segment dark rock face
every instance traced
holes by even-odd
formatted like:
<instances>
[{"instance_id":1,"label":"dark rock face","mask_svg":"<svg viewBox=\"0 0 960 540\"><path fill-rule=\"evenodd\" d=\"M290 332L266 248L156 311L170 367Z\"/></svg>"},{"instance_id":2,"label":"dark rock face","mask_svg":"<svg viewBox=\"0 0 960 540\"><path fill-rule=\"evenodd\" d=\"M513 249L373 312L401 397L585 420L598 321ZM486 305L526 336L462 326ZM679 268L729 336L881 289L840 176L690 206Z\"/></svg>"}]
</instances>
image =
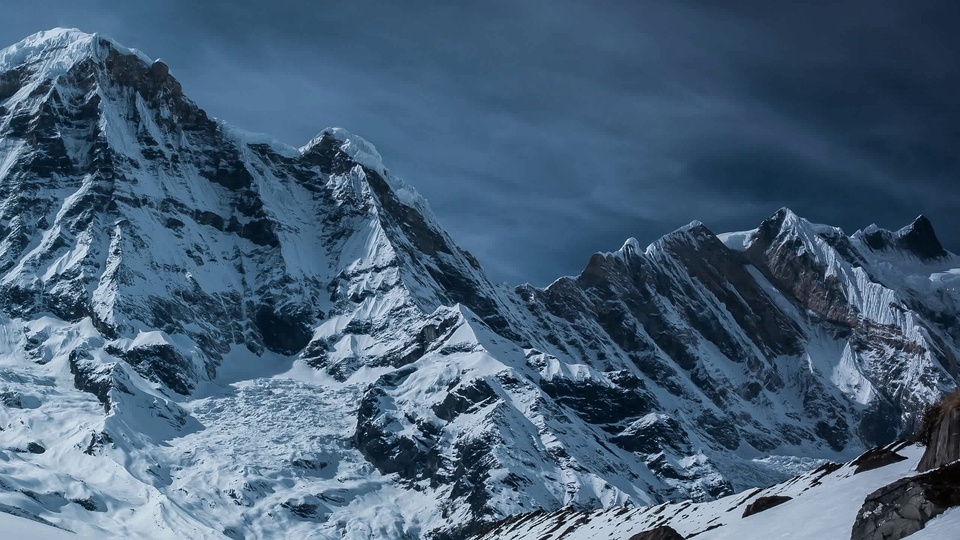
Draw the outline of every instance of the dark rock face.
<instances>
[{"instance_id":1,"label":"dark rock face","mask_svg":"<svg viewBox=\"0 0 960 540\"><path fill-rule=\"evenodd\" d=\"M879 489L869 495L858 513L851 535L851 540L898 540L919 531L932 519L954 506L960 506L960 464L953 464L910 478L905 478Z\"/></svg>"},{"instance_id":2,"label":"dark rock face","mask_svg":"<svg viewBox=\"0 0 960 540\"><path fill-rule=\"evenodd\" d=\"M960 459L960 392L951 396L940 404L931 408L926 414L930 417L926 419L930 426L930 431L925 436L927 447L916 469L921 472L932 470Z\"/></svg>"},{"instance_id":3,"label":"dark rock face","mask_svg":"<svg viewBox=\"0 0 960 540\"><path fill-rule=\"evenodd\" d=\"M89 361L81 350L76 350L71 356L69 363L70 370L74 377L74 385L79 390L93 394L103 405L105 412L110 412L111 407L110 392L113 387L113 367L99 366Z\"/></svg>"},{"instance_id":4,"label":"dark rock face","mask_svg":"<svg viewBox=\"0 0 960 540\"><path fill-rule=\"evenodd\" d=\"M542 381L541 386L544 392L561 404L565 405L576 411L589 422L599 425L607 431L615 431L625 420L639 416L653 409L655 401L643 387L641 381L628 376L620 379L616 386L600 385L592 381L571 381L567 379L558 379Z\"/></svg>"},{"instance_id":5,"label":"dark rock face","mask_svg":"<svg viewBox=\"0 0 960 540\"><path fill-rule=\"evenodd\" d=\"M897 453L888 447L878 447L870 450L863 454L850 464L856 466L854 474L857 474L879 468L908 459Z\"/></svg>"},{"instance_id":6,"label":"dark rock face","mask_svg":"<svg viewBox=\"0 0 960 540\"><path fill-rule=\"evenodd\" d=\"M107 431L100 431L91 433L89 442L83 453L87 455L93 456L103 451L106 446L114 444L113 438Z\"/></svg>"},{"instance_id":7,"label":"dark rock face","mask_svg":"<svg viewBox=\"0 0 960 540\"><path fill-rule=\"evenodd\" d=\"M173 347L169 345L151 345L138 347L125 351L108 348L108 351L123 359L148 379L160 382L180 394L187 395L193 390L193 381L195 377L192 364L186 359Z\"/></svg>"},{"instance_id":8,"label":"dark rock face","mask_svg":"<svg viewBox=\"0 0 960 540\"><path fill-rule=\"evenodd\" d=\"M792 500L792 497L786 496L766 496L758 498L746 507L743 514L744 518L764 511Z\"/></svg>"},{"instance_id":9,"label":"dark rock face","mask_svg":"<svg viewBox=\"0 0 960 540\"><path fill-rule=\"evenodd\" d=\"M487 382L481 379L477 379L468 383L459 385L452 391L439 403L432 408L438 418L449 422L459 415L484 404L491 403L497 399L497 395Z\"/></svg>"},{"instance_id":10,"label":"dark rock face","mask_svg":"<svg viewBox=\"0 0 960 540\"><path fill-rule=\"evenodd\" d=\"M295 516L301 519L315 521L323 521L329 510L320 500L312 496L299 499L288 500L280 506L288 510Z\"/></svg>"},{"instance_id":11,"label":"dark rock face","mask_svg":"<svg viewBox=\"0 0 960 540\"><path fill-rule=\"evenodd\" d=\"M400 424L398 419L394 417L397 413L381 402L389 399L387 391L396 386L412 373L412 368L406 370L383 376L366 391L360 404L357 427L353 437L354 444L377 469L386 474L396 473L405 480L412 481L434 478L441 464L441 458L437 447L429 444L430 439L435 439L439 432L426 423L421 426L421 437L416 438L396 433L396 429Z\"/></svg>"},{"instance_id":12,"label":"dark rock face","mask_svg":"<svg viewBox=\"0 0 960 540\"><path fill-rule=\"evenodd\" d=\"M683 540L684 537L671 527L669 526L660 526L660 527L632 535L629 540Z\"/></svg>"},{"instance_id":13,"label":"dark rock face","mask_svg":"<svg viewBox=\"0 0 960 540\"><path fill-rule=\"evenodd\" d=\"M636 426L632 426L612 438L612 442L629 451L647 454L655 454L666 448L670 448L680 451L689 449L689 441L687 435L677 421L669 417L664 417L655 422L642 423Z\"/></svg>"},{"instance_id":14,"label":"dark rock face","mask_svg":"<svg viewBox=\"0 0 960 540\"><path fill-rule=\"evenodd\" d=\"M257 308L255 318L255 323L261 334L264 344L270 349L285 354L295 354L303 350L309 342L312 333L308 326L309 317L303 314L291 313L277 313L273 307L264 305Z\"/></svg>"},{"instance_id":15,"label":"dark rock face","mask_svg":"<svg viewBox=\"0 0 960 540\"><path fill-rule=\"evenodd\" d=\"M27 446L27 452L34 454L42 454L46 452L46 448L39 444L35 442L30 442Z\"/></svg>"},{"instance_id":16,"label":"dark rock face","mask_svg":"<svg viewBox=\"0 0 960 540\"><path fill-rule=\"evenodd\" d=\"M921 259L934 259L944 257L948 254L939 241L931 222L924 216L920 216L908 227L899 232L897 243L901 248L908 250Z\"/></svg>"},{"instance_id":17,"label":"dark rock face","mask_svg":"<svg viewBox=\"0 0 960 540\"><path fill-rule=\"evenodd\" d=\"M782 210L763 222L758 230L757 240L750 246L746 253L748 258L758 267L766 270L774 283L781 290L786 292L806 309L816 314L824 320L831 323L848 326L852 325L855 318L850 312L849 304L838 280L825 277L826 268L805 249L803 238L794 234L787 221L791 216Z\"/></svg>"},{"instance_id":18,"label":"dark rock face","mask_svg":"<svg viewBox=\"0 0 960 540\"><path fill-rule=\"evenodd\" d=\"M864 240L870 249L877 251L882 251L889 248L894 242L894 235L887 231L879 230L875 230L864 234Z\"/></svg>"},{"instance_id":19,"label":"dark rock face","mask_svg":"<svg viewBox=\"0 0 960 540\"><path fill-rule=\"evenodd\" d=\"M74 503L91 512L101 512L106 511L106 507L103 502L94 497L87 497L85 498L81 498L71 499L70 502Z\"/></svg>"}]
</instances>

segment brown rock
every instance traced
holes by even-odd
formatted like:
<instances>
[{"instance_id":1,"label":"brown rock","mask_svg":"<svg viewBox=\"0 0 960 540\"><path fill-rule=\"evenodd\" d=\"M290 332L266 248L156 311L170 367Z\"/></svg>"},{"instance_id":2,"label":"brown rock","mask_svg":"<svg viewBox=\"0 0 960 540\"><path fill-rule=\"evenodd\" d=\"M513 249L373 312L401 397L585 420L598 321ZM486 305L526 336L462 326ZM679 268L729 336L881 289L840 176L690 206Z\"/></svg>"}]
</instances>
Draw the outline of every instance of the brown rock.
<instances>
[{"instance_id":1,"label":"brown rock","mask_svg":"<svg viewBox=\"0 0 960 540\"><path fill-rule=\"evenodd\" d=\"M166 64L161 61L156 61L151 65L150 70L151 74L156 81L160 82L165 80L169 74L169 68Z\"/></svg>"},{"instance_id":2,"label":"brown rock","mask_svg":"<svg viewBox=\"0 0 960 540\"><path fill-rule=\"evenodd\" d=\"M863 472L872 470L908 459L906 457L896 453L888 447L881 447L868 450L850 464L856 466L854 474L858 474Z\"/></svg>"},{"instance_id":3,"label":"brown rock","mask_svg":"<svg viewBox=\"0 0 960 540\"><path fill-rule=\"evenodd\" d=\"M660 527L639 533L631 536L629 540L685 540L679 533L670 526L660 526Z\"/></svg>"},{"instance_id":4,"label":"brown rock","mask_svg":"<svg viewBox=\"0 0 960 540\"><path fill-rule=\"evenodd\" d=\"M764 511L784 503L792 499L792 497L786 496L763 496L765 497L760 497L746 507L743 516L744 518Z\"/></svg>"},{"instance_id":5,"label":"brown rock","mask_svg":"<svg viewBox=\"0 0 960 540\"><path fill-rule=\"evenodd\" d=\"M927 447L916 469L921 472L932 470L960 459L960 391L947 398L940 404L931 408L924 419L926 433L920 433L921 440L925 440Z\"/></svg>"}]
</instances>

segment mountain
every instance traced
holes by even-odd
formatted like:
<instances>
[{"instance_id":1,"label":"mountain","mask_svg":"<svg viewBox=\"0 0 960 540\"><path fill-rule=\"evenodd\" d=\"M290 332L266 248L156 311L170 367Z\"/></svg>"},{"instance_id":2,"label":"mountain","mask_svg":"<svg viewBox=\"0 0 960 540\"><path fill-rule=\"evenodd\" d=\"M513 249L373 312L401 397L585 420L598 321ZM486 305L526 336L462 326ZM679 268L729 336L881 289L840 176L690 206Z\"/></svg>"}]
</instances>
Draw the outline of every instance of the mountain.
<instances>
[{"instance_id":1,"label":"mountain","mask_svg":"<svg viewBox=\"0 0 960 540\"><path fill-rule=\"evenodd\" d=\"M0 509L87 535L173 537L463 538L490 522L537 509L595 508L690 499L705 501L783 480L828 460L842 460L916 429L921 411L958 386L960 258L944 250L925 217L896 233L871 226L851 236L781 210L752 231L717 235L696 221L644 248L631 238L618 251L593 255L580 276L560 278L545 289L491 283L474 257L453 243L418 192L388 171L373 145L339 128L327 129L298 149L211 118L185 95L167 65L101 36L58 29L36 34L0 53Z\"/></svg>"}]
</instances>

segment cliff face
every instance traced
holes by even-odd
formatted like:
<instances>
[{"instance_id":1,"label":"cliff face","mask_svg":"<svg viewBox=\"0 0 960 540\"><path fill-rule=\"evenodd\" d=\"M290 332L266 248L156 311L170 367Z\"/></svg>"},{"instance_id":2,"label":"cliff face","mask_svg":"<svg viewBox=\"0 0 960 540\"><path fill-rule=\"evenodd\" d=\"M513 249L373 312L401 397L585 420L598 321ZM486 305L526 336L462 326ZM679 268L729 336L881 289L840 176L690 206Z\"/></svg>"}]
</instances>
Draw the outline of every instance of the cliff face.
<instances>
[{"instance_id":1,"label":"cliff face","mask_svg":"<svg viewBox=\"0 0 960 540\"><path fill-rule=\"evenodd\" d=\"M938 468L960 459L960 392L953 394L942 402L929 410L925 419L927 430L926 437L927 445L926 450L917 468L918 472L923 472Z\"/></svg>"}]
</instances>

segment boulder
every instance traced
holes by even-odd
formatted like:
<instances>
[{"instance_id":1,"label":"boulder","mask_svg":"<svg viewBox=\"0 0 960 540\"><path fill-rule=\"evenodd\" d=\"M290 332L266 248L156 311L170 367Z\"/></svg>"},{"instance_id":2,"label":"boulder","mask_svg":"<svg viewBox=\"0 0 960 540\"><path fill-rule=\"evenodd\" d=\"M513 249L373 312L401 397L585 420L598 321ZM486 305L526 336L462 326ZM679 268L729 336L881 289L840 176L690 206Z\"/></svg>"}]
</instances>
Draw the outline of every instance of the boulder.
<instances>
[{"instance_id":1,"label":"boulder","mask_svg":"<svg viewBox=\"0 0 960 540\"><path fill-rule=\"evenodd\" d=\"M951 507L960 506L960 463L956 463L913 477L901 479L868 495L858 514L852 529L851 540L899 540L922 529L929 521Z\"/></svg>"}]
</instances>

